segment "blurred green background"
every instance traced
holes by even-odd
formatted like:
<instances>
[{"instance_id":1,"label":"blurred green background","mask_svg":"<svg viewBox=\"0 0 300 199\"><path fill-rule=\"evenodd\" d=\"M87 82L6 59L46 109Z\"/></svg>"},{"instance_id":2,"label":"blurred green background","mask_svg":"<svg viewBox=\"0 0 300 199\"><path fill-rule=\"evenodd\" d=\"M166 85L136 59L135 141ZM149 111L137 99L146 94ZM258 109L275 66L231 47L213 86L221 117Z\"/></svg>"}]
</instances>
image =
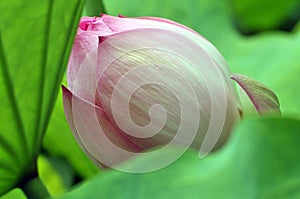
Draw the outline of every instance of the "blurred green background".
<instances>
[{"instance_id":1,"label":"blurred green background","mask_svg":"<svg viewBox=\"0 0 300 199\"><path fill-rule=\"evenodd\" d=\"M85 2L80 0L65 2L61 0L31 1L12 0L0 2L1 11L0 28L1 43L0 48L0 159L0 195L4 194L2 198L27 198L21 189L16 188L26 175L37 169L40 177L52 197L65 198L200 198L211 199L268 198L273 199L300 198L300 110L299 106L300 98L300 0L279 1L275 0L180 0L102 0L87 0L88 6L83 10ZM174 164L157 172L139 175L123 173L116 171L101 171L92 164L76 143L65 119L63 111L60 84L65 84L64 72L80 15L97 15L100 9L111 15L121 14L128 17L145 16L165 17L186 25L203 35L217 47L228 63L232 72L245 74L265 84L277 94L280 102L283 116L275 118L264 118L248 117L236 127L230 140L222 149L204 159L199 159L196 151L189 151ZM150 160L140 157L135 160L127 162L126 166L148 164L162 157L154 157ZM31 165L37 158L37 168Z\"/></svg>"}]
</instances>

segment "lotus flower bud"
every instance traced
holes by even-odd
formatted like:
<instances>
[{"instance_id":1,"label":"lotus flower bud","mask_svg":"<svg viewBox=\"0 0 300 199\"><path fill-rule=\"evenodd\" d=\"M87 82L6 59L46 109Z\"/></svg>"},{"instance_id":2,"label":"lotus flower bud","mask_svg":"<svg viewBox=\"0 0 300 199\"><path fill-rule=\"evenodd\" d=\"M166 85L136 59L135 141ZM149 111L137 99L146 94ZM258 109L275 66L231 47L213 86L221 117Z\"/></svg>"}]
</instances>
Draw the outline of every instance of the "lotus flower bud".
<instances>
[{"instance_id":1,"label":"lotus flower bud","mask_svg":"<svg viewBox=\"0 0 300 199\"><path fill-rule=\"evenodd\" d=\"M160 152L164 149L173 146L178 146L186 149L190 147L199 150L204 155L220 146L225 142L233 127L241 118L242 108L234 80L244 89L257 109L262 112L266 109L278 109L278 102L276 96L263 94L267 92L251 92L269 89L242 75L232 75L222 56L212 44L196 32L180 24L166 19L149 17L135 18L114 17L106 15L100 17L83 17L79 24L68 66L68 89L63 86L63 93L65 113L70 126L78 142L82 148L97 164L111 167L139 153L151 153L146 151L155 147L161 147L152 152ZM263 103L267 101L272 103Z\"/></svg>"}]
</instances>

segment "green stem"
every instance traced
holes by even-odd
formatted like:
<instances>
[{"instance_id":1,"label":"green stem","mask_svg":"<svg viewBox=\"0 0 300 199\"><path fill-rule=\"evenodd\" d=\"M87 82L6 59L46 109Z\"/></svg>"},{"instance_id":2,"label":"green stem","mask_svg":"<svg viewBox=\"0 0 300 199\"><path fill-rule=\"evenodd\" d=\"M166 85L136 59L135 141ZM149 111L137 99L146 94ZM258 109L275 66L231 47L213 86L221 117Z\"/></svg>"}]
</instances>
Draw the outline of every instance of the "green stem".
<instances>
[{"instance_id":1,"label":"green stem","mask_svg":"<svg viewBox=\"0 0 300 199\"><path fill-rule=\"evenodd\" d=\"M49 197L50 195L48 191L43 183L39 177L35 177L29 181L21 187L20 187L23 191L27 197L27 198L32 199L41 199Z\"/></svg>"},{"instance_id":2,"label":"green stem","mask_svg":"<svg viewBox=\"0 0 300 199\"><path fill-rule=\"evenodd\" d=\"M105 10L102 0L86 0L85 7L86 14L89 16L99 16L100 14L104 14L105 12Z\"/></svg>"}]
</instances>

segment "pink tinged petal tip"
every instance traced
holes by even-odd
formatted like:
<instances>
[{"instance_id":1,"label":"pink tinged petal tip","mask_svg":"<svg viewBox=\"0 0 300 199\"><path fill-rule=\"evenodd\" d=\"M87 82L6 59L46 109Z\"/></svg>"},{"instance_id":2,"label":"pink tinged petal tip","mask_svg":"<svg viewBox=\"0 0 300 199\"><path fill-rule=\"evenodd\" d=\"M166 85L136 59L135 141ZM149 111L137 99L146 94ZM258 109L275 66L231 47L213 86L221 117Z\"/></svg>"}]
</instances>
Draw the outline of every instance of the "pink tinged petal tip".
<instances>
[{"instance_id":1,"label":"pink tinged petal tip","mask_svg":"<svg viewBox=\"0 0 300 199\"><path fill-rule=\"evenodd\" d=\"M108 37L104 36L100 36L98 37L99 41L99 44L105 41Z\"/></svg>"},{"instance_id":2,"label":"pink tinged petal tip","mask_svg":"<svg viewBox=\"0 0 300 199\"><path fill-rule=\"evenodd\" d=\"M127 17L121 14L118 14L118 17L121 18L127 18Z\"/></svg>"},{"instance_id":3,"label":"pink tinged petal tip","mask_svg":"<svg viewBox=\"0 0 300 199\"><path fill-rule=\"evenodd\" d=\"M232 74L230 78L237 82L242 89L243 89L250 99L258 113L261 115L269 113L280 113L280 106L279 101L276 95L267 87L263 84L244 75L238 74Z\"/></svg>"}]
</instances>

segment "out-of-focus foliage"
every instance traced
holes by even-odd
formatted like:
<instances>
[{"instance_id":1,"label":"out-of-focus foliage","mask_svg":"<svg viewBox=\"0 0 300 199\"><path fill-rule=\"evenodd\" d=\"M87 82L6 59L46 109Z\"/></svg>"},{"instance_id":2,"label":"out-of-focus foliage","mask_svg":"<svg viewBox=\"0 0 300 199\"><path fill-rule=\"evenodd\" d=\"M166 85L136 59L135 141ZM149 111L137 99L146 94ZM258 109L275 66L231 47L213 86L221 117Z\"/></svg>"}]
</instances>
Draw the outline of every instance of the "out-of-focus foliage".
<instances>
[{"instance_id":1,"label":"out-of-focus foliage","mask_svg":"<svg viewBox=\"0 0 300 199\"><path fill-rule=\"evenodd\" d=\"M86 0L86 1L83 13L84 16L98 16L103 12L104 8L102 0Z\"/></svg>"},{"instance_id":2,"label":"out-of-focus foliage","mask_svg":"<svg viewBox=\"0 0 300 199\"><path fill-rule=\"evenodd\" d=\"M57 196L67 191L68 187L70 187L73 183L74 179L73 178L73 171L67 163L65 159L60 158L56 158L43 156L41 154L38 159L38 173L41 179L45 185L48 189L49 193L53 196Z\"/></svg>"},{"instance_id":3,"label":"out-of-focus foliage","mask_svg":"<svg viewBox=\"0 0 300 199\"><path fill-rule=\"evenodd\" d=\"M258 1L248 0L231 0L232 4L233 17L239 27L245 32L251 32L271 29L280 28L289 28L296 20L300 18L299 10L300 8L300 1L298 0L277 1L271 0L262 0Z\"/></svg>"},{"instance_id":4,"label":"out-of-focus foliage","mask_svg":"<svg viewBox=\"0 0 300 199\"><path fill-rule=\"evenodd\" d=\"M300 198L300 187L300 121L287 119L251 119L243 122L235 131L229 143L219 152L200 160L195 152L191 151L187 153L172 165L159 171L141 175L124 173L116 171L107 172L84 184L76 190L60 198L65 199L71 199L92 198L96 196L99 198L110 198L114 199L137 198L149 199L154 198L166 199L173 198L184 198L195 199L199 198L212 199L220 198L225 199L249 199L258 198L273 199ZM159 155L146 160L141 156L134 161L126 163L126 167L151 164L154 161L158 161L165 156Z\"/></svg>"},{"instance_id":5,"label":"out-of-focus foliage","mask_svg":"<svg viewBox=\"0 0 300 199\"><path fill-rule=\"evenodd\" d=\"M27 198L22 191L23 190L21 190L17 188L12 190L11 191L4 195L5 196L0 197L0 199L27 199Z\"/></svg>"},{"instance_id":6,"label":"out-of-focus foliage","mask_svg":"<svg viewBox=\"0 0 300 199\"><path fill-rule=\"evenodd\" d=\"M70 2L48 0L44 1L33 0L31 1L13 0L11 1L0 1L0 8L1 12L0 25L0 102L0 172L0 195L1 195L18 184L24 175L34 172L35 168L35 161L40 149L48 121L54 104L61 79L64 73L73 39L84 1L78 0Z\"/></svg>"}]
</instances>

